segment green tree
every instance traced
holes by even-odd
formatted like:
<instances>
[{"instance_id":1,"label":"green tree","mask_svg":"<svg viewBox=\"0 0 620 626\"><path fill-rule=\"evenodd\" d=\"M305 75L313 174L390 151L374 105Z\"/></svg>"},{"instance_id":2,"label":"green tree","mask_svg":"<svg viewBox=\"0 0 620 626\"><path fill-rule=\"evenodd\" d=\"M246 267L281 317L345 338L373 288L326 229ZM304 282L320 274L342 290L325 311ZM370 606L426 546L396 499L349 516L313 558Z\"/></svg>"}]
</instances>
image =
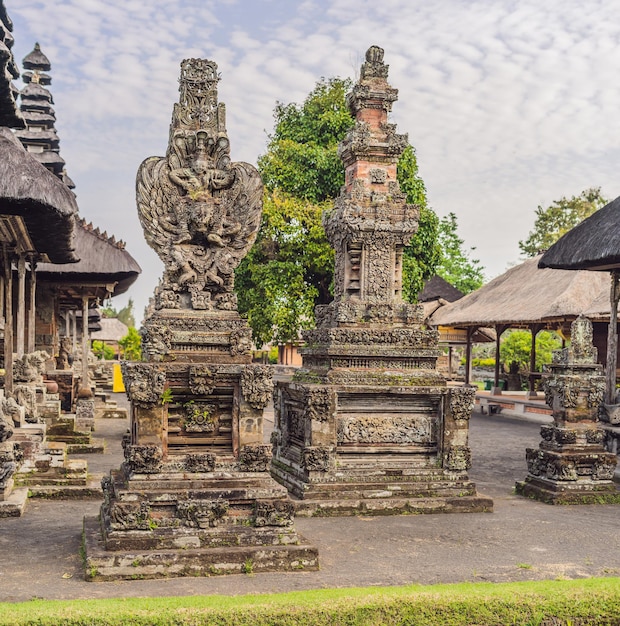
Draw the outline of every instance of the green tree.
<instances>
[{"instance_id":1,"label":"green tree","mask_svg":"<svg viewBox=\"0 0 620 626\"><path fill-rule=\"evenodd\" d=\"M500 346L500 358L506 369L512 361L518 362L520 370L528 370L530 365L530 356L532 339L530 330L508 330L503 334ZM541 371L543 365L551 363L552 359L552 352L561 348L561 340L556 333L549 331L542 331L537 334L536 341L536 370Z\"/></svg>"},{"instance_id":2,"label":"green tree","mask_svg":"<svg viewBox=\"0 0 620 626\"><path fill-rule=\"evenodd\" d=\"M270 135L266 154L259 158L258 165L266 187L265 209L257 242L235 273L240 311L248 316L255 340L259 343L272 339L283 341L297 338L299 328L312 326L314 305L328 303L331 298L329 288L333 279L333 252L325 237L321 222L323 209L330 208L344 181L344 171L337 153L338 144L355 122L346 105L345 96L352 84L350 80L332 78L320 80L302 105L277 103L274 113L275 123L274 132ZM419 175L414 148L408 147L398 163L398 180L409 201L421 206L419 231L404 253L404 292L407 299L414 300L421 288L423 281L433 275L440 255L436 241L438 220L432 210L426 206L426 189ZM301 210L299 217L293 213ZM292 252L302 256L293 257Z\"/></svg>"},{"instance_id":3,"label":"green tree","mask_svg":"<svg viewBox=\"0 0 620 626\"><path fill-rule=\"evenodd\" d=\"M597 187L584 190L577 196L573 196L569 199L563 197L553 202L549 207L545 208L539 205L535 213L536 217L533 229L529 234L526 240L518 242L521 252L530 257L534 256L547 249L563 235L593 213L609 202L601 194L601 188Z\"/></svg>"},{"instance_id":4,"label":"green tree","mask_svg":"<svg viewBox=\"0 0 620 626\"><path fill-rule=\"evenodd\" d=\"M93 340L92 345L92 351L95 356L99 359L103 358L105 360L113 360L115 357L115 353L113 348L102 341L98 340Z\"/></svg>"},{"instance_id":5,"label":"green tree","mask_svg":"<svg viewBox=\"0 0 620 626\"><path fill-rule=\"evenodd\" d=\"M317 204L276 190L271 193L265 193L261 228L256 242L236 272L236 287L240 311L246 314L256 342L260 345L272 340L283 342L296 339L300 328L312 326L315 303L327 303L330 299L330 283L332 279L334 256L333 250L326 240L321 220L323 211L330 207L328 202Z\"/></svg>"},{"instance_id":6,"label":"green tree","mask_svg":"<svg viewBox=\"0 0 620 626\"><path fill-rule=\"evenodd\" d=\"M124 359L134 361L141 361L141 337L135 326L130 326L126 335L119 340L119 345L122 349Z\"/></svg>"},{"instance_id":7,"label":"green tree","mask_svg":"<svg viewBox=\"0 0 620 626\"><path fill-rule=\"evenodd\" d=\"M439 229L438 242L441 252L441 259L437 267L436 273L462 292L466 294L479 288L484 282L483 269L479 260L470 257L470 252L475 251L473 247L468 251L463 248L464 240L458 236L458 224L456 215L452 212L439 220Z\"/></svg>"},{"instance_id":8,"label":"green tree","mask_svg":"<svg viewBox=\"0 0 620 626\"><path fill-rule=\"evenodd\" d=\"M129 327L135 326L134 305L133 299L129 298L127 305L118 311L115 307L109 306L101 309L101 313L104 318L116 318Z\"/></svg>"}]
</instances>

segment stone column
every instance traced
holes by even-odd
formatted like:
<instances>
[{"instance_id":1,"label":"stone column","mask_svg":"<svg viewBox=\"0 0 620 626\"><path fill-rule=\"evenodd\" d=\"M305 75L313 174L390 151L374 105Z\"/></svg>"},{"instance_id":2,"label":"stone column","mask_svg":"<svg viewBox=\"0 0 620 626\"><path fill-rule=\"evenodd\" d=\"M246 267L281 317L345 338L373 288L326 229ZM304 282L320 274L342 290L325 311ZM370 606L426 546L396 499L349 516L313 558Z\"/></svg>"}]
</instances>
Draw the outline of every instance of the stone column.
<instances>
[{"instance_id":1,"label":"stone column","mask_svg":"<svg viewBox=\"0 0 620 626\"><path fill-rule=\"evenodd\" d=\"M4 290L5 302L4 306L5 312L4 347L5 377L5 393L12 393L13 389L13 321L12 298L12 280L11 257L6 246L3 246L4 279L5 286Z\"/></svg>"},{"instance_id":2,"label":"stone column","mask_svg":"<svg viewBox=\"0 0 620 626\"><path fill-rule=\"evenodd\" d=\"M72 351L74 355L77 348L77 320L76 311L70 311L72 326Z\"/></svg>"},{"instance_id":3,"label":"stone column","mask_svg":"<svg viewBox=\"0 0 620 626\"><path fill-rule=\"evenodd\" d=\"M82 318L83 322L82 329L82 370L81 374L82 378L81 385L81 392L86 389L89 389L88 378L88 365L89 343L88 320L88 304L89 300L88 296L82 296Z\"/></svg>"},{"instance_id":4,"label":"stone column","mask_svg":"<svg viewBox=\"0 0 620 626\"><path fill-rule=\"evenodd\" d=\"M30 353L35 351L36 333L36 269L37 261L33 255L30 259L30 269L28 318L28 327L26 351Z\"/></svg>"},{"instance_id":5,"label":"stone column","mask_svg":"<svg viewBox=\"0 0 620 626\"><path fill-rule=\"evenodd\" d=\"M26 317L25 304L25 289L26 267L26 260L24 254L20 254L18 259L17 266L18 285L17 286L17 303L16 326L16 351L18 358L24 356L25 338L25 321Z\"/></svg>"}]
</instances>

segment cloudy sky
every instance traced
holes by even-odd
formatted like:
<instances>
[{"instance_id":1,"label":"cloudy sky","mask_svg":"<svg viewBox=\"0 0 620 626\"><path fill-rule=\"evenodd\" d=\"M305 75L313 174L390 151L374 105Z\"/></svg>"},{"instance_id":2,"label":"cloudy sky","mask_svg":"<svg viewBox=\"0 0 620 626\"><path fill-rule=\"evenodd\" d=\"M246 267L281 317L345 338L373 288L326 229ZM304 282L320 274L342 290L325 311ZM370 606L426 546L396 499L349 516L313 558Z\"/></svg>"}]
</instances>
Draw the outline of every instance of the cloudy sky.
<instances>
[{"instance_id":1,"label":"cloudy sky","mask_svg":"<svg viewBox=\"0 0 620 626\"><path fill-rule=\"evenodd\" d=\"M457 214L460 233L491 279L519 260L518 241L526 237L533 224L535 207L598 185L610 200L620 194L620 0L301 0L4 0L14 24L15 55L19 64L37 40L52 63L52 86L63 158L75 183L81 215L124 241L144 272L131 291L139 318L164 266L144 241L135 206L134 176L143 158L165 154L172 105L177 99L179 64L187 56L215 59L221 72L220 100L226 104L232 160L254 162L264 152L276 101L301 103L320 77L356 77L366 49L373 44L383 46L390 69L390 83L400 91L392 119L415 147L431 205L439 215Z\"/></svg>"}]
</instances>

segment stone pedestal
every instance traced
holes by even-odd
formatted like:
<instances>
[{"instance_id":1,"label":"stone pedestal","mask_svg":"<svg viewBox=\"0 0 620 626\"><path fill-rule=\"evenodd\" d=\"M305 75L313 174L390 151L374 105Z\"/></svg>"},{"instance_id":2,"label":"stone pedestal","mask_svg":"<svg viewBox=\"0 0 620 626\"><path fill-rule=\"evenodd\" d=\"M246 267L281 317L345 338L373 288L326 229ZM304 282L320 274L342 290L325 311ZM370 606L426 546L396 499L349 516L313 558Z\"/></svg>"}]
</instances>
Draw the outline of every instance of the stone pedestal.
<instances>
[{"instance_id":1,"label":"stone pedestal","mask_svg":"<svg viewBox=\"0 0 620 626\"><path fill-rule=\"evenodd\" d=\"M86 579L100 580L318 569L318 552L296 532L286 489L270 477L271 446L263 444L263 411L273 394L272 370L267 366L251 364L251 330L238 313L233 289L234 269L253 243L260 222L262 187L258 174L249 164L230 163L223 105L217 105L217 66L213 62L190 58L182 63L181 100L174 110L168 157L146 159L138 174L138 206L146 237L164 261L165 273L142 329L144 363L123 363L123 380L131 403L130 432L124 444L124 464L103 481L104 500L99 520L85 519Z\"/></svg>"},{"instance_id":2,"label":"stone pedestal","mask_svg":"<svg viewBox=\"0 0 620 626\"><path fill-rule=\"evenodd\" d=\"M316 309L317 329L304 332L303 366L290 383L279 383L276 389L272 474L293 495L298 515L390 514L394 513L492 511L492 500L478 495L467 474L471 462L467 431L474 401L473 387L448 388L436 365L439 354L437 332L424 328L422 308L402 300L402 252L417 230L418 208L407 203L397 181L396 162L407 144L407 135L399 135L386 118L398 93L387 82L387 70L380 47L369 48L359 81L346 99L357 123L338 148L345 167L345 185L331 212L323 219L327 236L335 251L334 302Z\"/></svg>"},{"instance_id":3,"label":"stone pedestal","mask_svg":"<svg viewBox=\"0 0 620 626\"><path fill-rule=\"evenodd\" d=\"M545 396L547 403L553 410L553 424L541 426L542 439L538 449L526 449L528 473L524 481L516 482L516 490L518 494L553 504L587 504L620 502L620 494L613 480L617 459L615 454L607 451L604 446L605 431L600 427L598 413L604 396L605 382L602 367L596 363L596 350L592 343L592 325L586 318L580 317L573 324L571 330L571 347L555 352L549 375L544 380Z\"/></svg>"}]
</instances>

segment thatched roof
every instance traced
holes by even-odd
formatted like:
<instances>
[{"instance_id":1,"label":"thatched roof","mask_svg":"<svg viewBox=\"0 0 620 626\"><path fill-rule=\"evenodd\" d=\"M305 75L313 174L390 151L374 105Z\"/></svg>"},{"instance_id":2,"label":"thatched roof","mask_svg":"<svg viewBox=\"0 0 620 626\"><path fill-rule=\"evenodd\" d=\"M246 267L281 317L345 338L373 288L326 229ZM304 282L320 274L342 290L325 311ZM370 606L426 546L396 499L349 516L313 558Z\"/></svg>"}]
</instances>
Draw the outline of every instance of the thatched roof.
<instances>
[{"instance_id":1,"label":"thatched roof","mask_svg":"<svg viewBox=\"0 0 620 626\"><path fill-rule=\"evenodd\" d=\"M588 308L601 292L609 289L609 278L603 275L562 270L538 269L539 257L535 257L510 269L484 286L449 305L442 307L431 316L430 324L455 327L478 326L493 326L497 324L505 324L515 326L524 326L534 323L558 322L574 319Z\"/></svg>"},{"instance_id":2,"label":"thatched roof","mask_svg":"<svg viewBox=\"0 0 620 626\"><path fill-rule=\"evenodd\" d=\"M463 297L463 293L440 276L436 275L425 282L422 290L418 296L418 301L421 303L442 299L448 302L453 302Z\"/></svg>"},{"instance_id":3,"label":"thatched roof","mask_svg":"<svg viewBox=\"0 0 620 626\"><path fill-rule=\"evenodd\" d=\"M0 0L0 126L19 128L23 128L25 124L23 119L17 109L15 99L17 93L17 89L12 83L12 78L18 78L19 72L11 50L14 41L11 32L13 29L13 25L7 13L3 0Z\"/></svg>"},{"instance_id":4,"label":"thatched roof","mask_svg":"<svg viewBox=\"0 0 620 626\"><path fill-rule=\"evenodd\" d=\"M540 261L540 267L572 270L579 269L606 271L616 268L620 268L620 196L586 219L563 236L543 255Z\"/></svg>"},{"instance_id":5,"label":"thatched roof","mask_svg":"<svg viewBox=\"0 0 620 626\"><path fill-rule=\"evenodd\" d=\"M113 237L109 237L83 220L78 220L75 239L76 253L80 259L79 263L65 264L54 264L42 263L37 266L37 276L40 280L52 282L76 284L82 282L86 283L117 284L112 295L118 295L125 292L135 281L141 272L141 268L135 260L125 249L125 244L121 241L117 242Z\"/></svg>"},{"instance_id":6,"label":"thatched roof","mask_svg":"<svg viewBox=\"0 0 620 626\"><path fill-rule=\"evenodd\" d=\"M72 263L78 260L73 252L74 216L78 210L74 194L55 176L26 151L18 140L8 128L0 128L0 214L11 215L18 215L22 217L37 252L46 254L52 263Z\"/></svg>"},{"instance_id":7,"label":"thatched roof","mask_svg":"<svg viewBox=\"0 0 620 626\"><path fill-rule=\"evenodd\" d=\"M90 334L91 340L96 340L108 342L117 342L128 334L128 326L116 318L101 318L99 322L101 329Z\"/></svg>"}]
</instances>

